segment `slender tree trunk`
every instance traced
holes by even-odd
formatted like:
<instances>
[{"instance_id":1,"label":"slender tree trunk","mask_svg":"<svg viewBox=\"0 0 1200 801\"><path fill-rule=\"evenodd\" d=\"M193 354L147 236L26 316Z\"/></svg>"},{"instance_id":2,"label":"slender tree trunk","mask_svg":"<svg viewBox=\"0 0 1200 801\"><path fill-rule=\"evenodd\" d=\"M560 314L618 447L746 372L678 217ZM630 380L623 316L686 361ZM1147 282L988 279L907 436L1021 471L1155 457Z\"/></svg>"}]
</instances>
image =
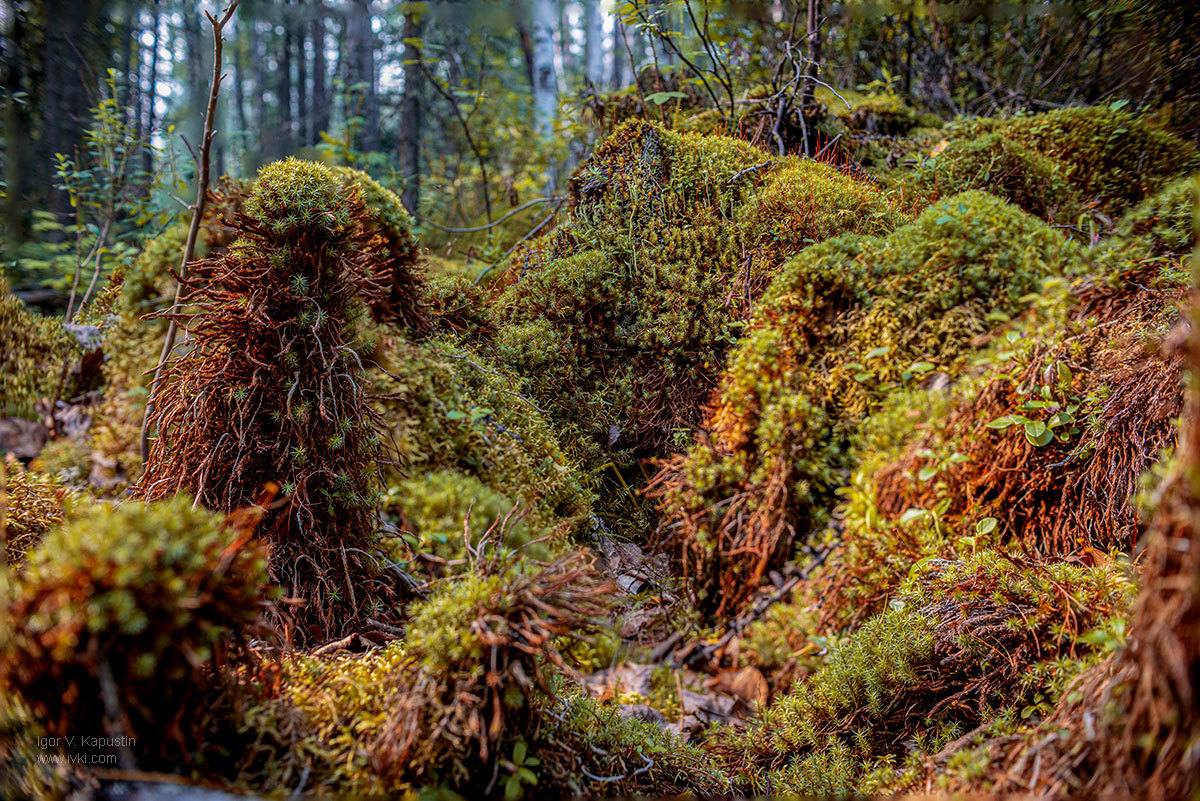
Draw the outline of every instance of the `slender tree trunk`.
<instances>
[{"instance_id":1,"label":"slender tree trunk","mask_svg":"<svg viewBox=\"0 0 1200 801\"><path fill-rule=\"evenodd\" d=\"M16 259L24 236L25 219L24 174L24 153L30 127L28 106L11 100L17 93L26 91L20 55L23 42L23 22L14 3L9 0L0 0L7 24L2 33L2 57L0 61L3 76L6 100L4 104L4 128L6 136L4 151L4 176L6 184L4 231L4 258L11 260Z\"/></svg>"},{"instance_id":2,"label":"slender tree trunk","mask_svg":"<svg viewBox=\"0 0 1200 801\"><path fill-rule=\"evenodd\" d=\"M351 114L357 113L363 120L358 146L363 151L377 150L380 142L380 118L375 75L375 54L378 44L372 26L372 17L368 0L353 0L346 13L346 57L350 85L354 87L354 104L357 108L351 108Z\"/></svg>"},{"instance_id":3,"label":"slender tree trunk","mask_svg":"<svg viewBox=\"0 0 1200 801\"><path fill-rule=\"evenodd\" d=\"M597 89L602 85L603 59L603 23L600 6L600 0L585 0L585 43L586 79L591 86Z\"/></svg>"},{"instance_id":4,"label":"slender tree trunk","mask_svg":"<svg viewBox=\"0 0 1200 801\"><path fill-rule=\"evenodd\" d=\"M402 202L409 211L419 219L421 138L423 129L422 118L422 97L424 85L424 77L419 64L407 63L404 67L404 126L405 134L402 158L402 173L405 181ZM405 45L405 60L410 63L421 57L420 49L406 42L420 39L423 26L418 16L411 12L405 15L404 33Z\"/></svg>"},{"instance_id":5,"label":"slender tree trunk","mask_svg":"<svg viewBox=\"0 0 1200 801\"><path fill-rule=\"evenodd\" d=\"M157 80L159 57L161 19L159 6L155 4L152 14L152 39L146 95L146 132L147 138L153 136L157 122L156 103L157 93ZM153 159L153 153L149 147L143 151L143 169L149 175L153 173L154 166Z\"/></svg>"},{"instance_id":6,"label":"slender tree trunk","mask_svg":"<svg viewBox=\"0 0 1200 801\"><path fill-rule=\"evenodd\" d=\"M91 2L74 2L70 0L45 0L43 7L45 29L42 60L43 96L42 100L43 118L48 121L40 141L41 147L30 154L34 159L38 182L28 186L48 186L50 209L64 219L72 215L67 193L54 188L54 173L55 153L72 155L80 141L88 113L88 95L85 87L89 77L86 64L81 62L80 55L88 53L90 49L85 38L95 9Z\"/></svg>"},{"instance_id":7,"label":"slender tree trunk","mask_svg":"<svg viewBox=\"0 0 1200 801\"><path fill-rule=\"evenodd\" d=\"M611 88L617 91L625 86L624 67L626 57L624 35L624 26L618 21L614 20L614 25L611 40Z\"/></svg>"},{"instance_id":8,"label":"slender tree trunk","mask_svg":"<svg viewBox=\"0 0 1200 801\"><path fill-rule=\"evenodd\" d=\"M326 31L323 17L319 13L314 15L311 25L311 39L313 43L312 81L313 85L311 114L313 119L313 142L319 142L321 134L329 130L331 105L327 85Z\"/></svg>"},{"instance_id":9,"label":"slender tree trunk","mask_svg":"<svg viewBox=\"0 0 1200 801\"><path fill-rule=\"evenodd\" d=\"M199 147L199 138L203 129L203 117L208 95L203 80L204 72L204 51L200 28L200 16L202 12L197 8L185 8L183 15L183 30L187 57L186 61L187 101L185 122L183 132L193 149Z\"/></svg>"},{"instance_id":10,"label":"slender tree trunk","mask_svg":"<svg viewBox=\"0 0 1200 801\"><path fill-rule=\"evenodd\" d=\"M297 55L297 132L299 144L303 146L311 145L315 141L309 105L310 94L308 88L308 74L309 70L308 41L309 27L305 19L296 27Z\"/></svg>"},{"instance_id":11,"label":"slender tree trunk","mask_svg":"<svg viewBox=\"0 0 1200 801\"><path fill-rule=\"evenodd\" d=\"M801 102L802 110L807 110L812 104L816 85L814 80L817 75L818 66L821 56L820 22L821 6L821 0L808 0L807 13L807 44L805 78Z\"/></svg>"},{"instance_id":12,"label":"slender tree trunk","mask_svg":"<svg viewBox=\"0 0 1200 801\"><path fill-rule=\"evenodd\" d=\"M292 94L292 55L295 41L293 16L295 7L289 2L285 12L285 18L283 24L284 33L277 77L279 150L275 155L282 156L293 150L296 134L294 124L294 110Z\"/></svg>"},{"instance_id":13,"label":"slender tree trunk","mask_svg":"<svg viewBox=\"0 0 1200 801\"><path fill-rule=\"evenodd\" d=\"M250 167L248 156L249 130L246 109L245 84L245 65L247 61L246 54L248 43L240 33L234 42L233 60L234 76L232 81L234 108L238 130L237 141L238 163L242 172L247 172Z\"/></svg>"},{"instance_id":14,"label":"slender tree trunk","mask_svg":"<svg viewBox=\"0 0 1200 801\"><path fill-rule=\"evenodd\" d=\"M554 59L554 29L557 18L557 3L552 0L534 0L532 27L533 87L535 115L535 129L540 138L547 139L552 138L557 110L556 75Z\"/></svg>"}]
</instances>

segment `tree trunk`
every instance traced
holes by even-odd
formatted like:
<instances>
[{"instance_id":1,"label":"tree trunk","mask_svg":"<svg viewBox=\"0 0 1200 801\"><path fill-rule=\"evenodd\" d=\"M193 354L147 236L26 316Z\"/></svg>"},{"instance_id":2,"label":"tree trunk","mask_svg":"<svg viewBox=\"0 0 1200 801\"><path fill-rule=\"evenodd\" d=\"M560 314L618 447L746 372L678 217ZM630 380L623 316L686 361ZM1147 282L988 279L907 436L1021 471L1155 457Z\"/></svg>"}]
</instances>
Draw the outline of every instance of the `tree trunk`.
<instances>
[{"instance_id":1,"label":"tree trunk","mask_svg":"<svg viewBox=\"0 0 1200 801\"><path fill-rule=\"evenodd\" d=\"M404 129L405 133L402 158L402 173L405 181L402 199L404 206L419 220L421 139L422 133L422 95L424 84L424 76L418 63L407 63L404 67ZM410 12L404 17L405 61L412 62L421 57L419 48L406 42L421 39L422 25L418 16Z\"/></svg>"},{"instance_id":2,"label":"tree trunk","mask_svg":"<svg viewBox=\"0 0 1200 801\"><path fill-rule=\"evenodd\" d=\"M375 75L375 56L377 41L372 26L372 17L368 0L353 0L347 11L345 36L346 42L345 58L347 67L348 82L352 88L353 100L349 115L362 117L362 126L359 134L358 148L363 151L377 150L380 142L380 118Z\"/></svg>"},{"instance_id":3,"label":"tree trunk","mask_svg":"<svg viewBox=\"0 0 1200 801\"><path fill-rule=\"evenodd\" d=\"M296 81L297 91L296 126L298 143L303 147L314 143L315 139L309 105L310 94L308 90L308 67L309 61L307 44L308 40L309 28L305 19L301 19L295 28L297 75Z\"/></svg>"},{"instance_id":4,"label":"tree trunk","mask_svg":"<svg viewBox=\"0 0 1200 801\"><path fill-rule=\"evenodd\" d=\"M602 85L603 57L603 22L600 6L600 0L585 0L585 58L586 80L594 88L598 89Z\"/></svg>"},{"instance_id":5,"label":"tree trunk","mask_svg":"<svg viewBox=\"0 0 1200 801\"><path fill-rule=\"evenodd\" d=\"M803 88L801 102L802 113L812 105L814 96L816 76L821 55L820 22L821 0L808 0L807 13L807 48L805 74L806 78ZM809 143L805 143L806 150Z\"/></svg>"},{"instance_id":6,"label":"tree trunk","mask_svg":"<svg viewBox=\"0 0 1200 801\"><path fill-rule=\"evenodd\" d=\"M293 149L295 139L293 99L292 94L292 54L294 46L294 35L293 8L290 2L286 8L283 24L283 38L278 65L277 85L278 105L277 113L278 125L277 129L278 135L275 157L282 157Z\"/></svg>"},{"instance_id":7,"label":"tree trunk","mask_svg":"<svg viewBox=\"0 0 1200 801\"><path fill-rule=\"evenodd\" d=\"M94 9L93 4L63 0L46 0L43 7L45 30L42 61L43 95L43 119L47 121L39 150L32 153L37 183L29 183L30 187L47 186L49 208L65 220L72 212L67 193L54 187L54 172L55 154L73 155L80 141L88 116L88 95L86 87L89 76L86 62L81 63L80 55L89 53L90 48L85 40Z\"/></svg>"},{"instance_id":8,"label":"tree trunk","mask_svg":"<svg viewBox=\"0 0 1200 801\"><path fill-rule=\"evenodd\" d=\"M4 259L16 260L24 235L26 209L24 193L24 151L30 128L28 105L13 102L12 98L19 92L25 92L21 53L23 42L23 22L14 3L9 0L0 0L7 24L2 33L2 55L0 64L3 74L6 101L4 105L4 128L6 136L4 151L4 177L6 185L4 229Z\"/></svg>"},{"instance_id":9,"label":"tree trunk","mask_svg":"<svg viewBox=\"0 0 1200 801\"><path fill-rule=\"evenodd\" d=\"M146 134L148 138L153 136L157 120L156 113L157 79L159 56L161 19L159 6L155 4L152 14L152 48L149 65L149 73L146 94ZM153 151L147 147L143 152L143 168L147 175L152 174L154 166L153 159Z\"/></svg>"},{"instance_id":10,"label":"tree trunk","mask_svg":"<svg viewBox=\"0 0 1200 801\"><path fill-rule=\"evenodd\" d=\"M240 31L234 43L233 63L234 71L232 83L234 103L234 107L238 129L237 143L238 163L244 174L251 168L248 156L249 128L246 110L245 83L245 68L248 42L240 35Z\"/></svg>"},{"instance_id":11,"label":"tree trunk","mask_svg":"<svg viewBox=\"0 0 1200 801\"><path fill-rule=\"evenodd\" d=\"M186 61L187 101L185 121L183 133L197 154L201 145L200 140L203 128L203 121L208 95L204 82L204 71L205 56L200 27L201 10L197 9L186 9L183 14L183 30L187 57Z\"/></svg>"},{"instance_id":12,"label":"tree trunk","mask_svg":"<svg viewBox=\"0 0 1200 801\"><path fill-rule=\"evenodd\" d=\"M327 87L326 30L323 16L317 13L311 23L311 37L313 44L313 55L312 76L313 88L311 110L313 121L313 142L318 142L322 133L328 131L330 126L331 103Z\"/></svg>"},{"instance_id":13,"label":"tree trunk","mask_svg":"<svg viewBox=\"0 0 1200 801\"><path fill-rule=\"evenodd\" d=\"M614 19L614 24L611 43L612 58L611 69L611 88L617 91L625 86L624 66L627 56L624 35L624 26L618 21Z\"/></svg>"},{"instance_id":14,"label":"tree trunk","mask_svg":"<svg viewBox=\"0 0 1200 801\"><path fill-rule=\"evenodd\" d=\"M554 31L557 18L557 3L552 0L534 0L532 28L533 91L535 115L535 131L544 141L552 138L557 110L556 75L554 59Z\"/></svg>"}]
</instances>

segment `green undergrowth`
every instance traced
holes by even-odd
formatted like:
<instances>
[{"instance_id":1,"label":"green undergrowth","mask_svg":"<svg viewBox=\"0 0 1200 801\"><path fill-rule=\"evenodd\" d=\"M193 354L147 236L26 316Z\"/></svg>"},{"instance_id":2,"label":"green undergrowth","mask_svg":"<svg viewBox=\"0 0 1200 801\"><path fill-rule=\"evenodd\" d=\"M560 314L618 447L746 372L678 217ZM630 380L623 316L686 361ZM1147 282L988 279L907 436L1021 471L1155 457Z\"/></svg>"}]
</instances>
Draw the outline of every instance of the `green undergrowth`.
<instances>
[{"instance_id":1,"label":"green undergrowth","mask_svg":"<svg viewBox=\"0 0 1200 801\"><path fill-rule=\"evenodd\" d=\"M949 140L975 140L988 134L997 134L1006 141L1019 143L1062 164L1067 179L1085 201L1095 200L1110 215L1139 202L1160 188L1171 179L1200 167L1200 158L1195 147L1145 119L1123 111L1101 106L1057 110L1035 115L957 121L948 128Z\"/></svg>"},{"instance_id":2,"label":"green undergrowth","mask_svg":"<svg viewBox=\"0 0 1200 801\"><path fill-rule=\"evenodd\" d=\"M23 302L11 293L7 280L0 274L0 415L37 419L36 407L39 401L72 397L79 388L69 370L83 353L75 337L64 328L60 320L43 316L27 308Z\"/></svg>"}]
</instances>

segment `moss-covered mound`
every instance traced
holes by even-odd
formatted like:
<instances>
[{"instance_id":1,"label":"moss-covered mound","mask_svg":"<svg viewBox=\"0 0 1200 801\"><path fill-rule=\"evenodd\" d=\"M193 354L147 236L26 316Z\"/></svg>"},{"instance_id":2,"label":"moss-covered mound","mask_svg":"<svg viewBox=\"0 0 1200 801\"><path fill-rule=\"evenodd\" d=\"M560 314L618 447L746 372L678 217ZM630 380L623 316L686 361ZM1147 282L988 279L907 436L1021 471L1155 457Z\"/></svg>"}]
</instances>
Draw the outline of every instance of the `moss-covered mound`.
<instances>
[{"instance_id":1,"label":"moss-covered mound","mask_svg":"<svg viewBox=\"0 0 1200 801\"><path fill-rule=\"evenodd\" d=\"M920 193L925 193L935 198L969 190L984 191L1006 200L1030 214L1049 221L1069 223L1074 221L1083 208L1080 198L1064 174L1066 170L1062 163L1000 133L992 133L975 139L950 141L938 154L924 162L916 171L908 186Z\"/></svg>"},{"instance_id":2,"label":"moss-covered mound","mask_svg":"<svg viewBox=\"0 0 1200 801\"><path fill-rule=\"evenodd\" d=\"M1063 164L1066 177L1084 200L1096 200L1110 215L1138 202L1159 189L1172 178L1200 168L1200 158L1195 147L1143 118L1107 107L1084 107L1057 110L1036 115L985 119L956 123L950 130L950 139L970 140L992 133L1024 145Z\"/></svg>"},{"instance_id":3,"label":"moss-covered mound","mask_svg":"<svg viewBox=\"0 0 1200 801\"><path fill-rule=\"evenodd\" d=\"M0 601L0 611L7 623L0 635L0 689L20 696L51 735L76 738L80 731L110 732L105 720L116 721L144 765L201 758L215 694L225 689L221 670L246 658L248 639L256 633L267 582L263 550L249 543L250 532L224 528L221 517L192 507L191 499L183 496L161 504L128 503L118 508L102 506L45 536L10 582Z\"/></svg>"},{"instance_id":4,"label":"moss-covered mound","mask_svg":"<svg viewBox=\"0 0 1200 801\"><path fill-rule=\"evenodd\" d=\"M688 454L669 460L656 480L656 494L663 499L670 542L680 542L685 571L695 578L705 608L721 611L735 609L756 587L768 570L788 559L796 537L807 538L823 524L834 490L853 461L850 438L861 420L890 391L938 372L954 375L960 370L973 339L1024 305L1023 297L1038 288L1042 279L1068 271L1078 252L1056 230L995 197L973 192L950 197L929 208L917 221L884 238L841 236L806 251L788 263L763 297L744 341L736 348L701 437Z\"/></svg>"},{"instance_id":5,"label":"moss-covered mound","mask_svg":"<svg viewBox=\"0 0 1200 801\"><path fill-rule=\"evenodd\" d=\"M567 537L583 528L591 509L591 493L584 476L560 448L555 429L534 402L519 392L520 385L483 357L455 343L437 339L417 344L395 333L381 333L377 354L383 370L376 382L377 407L385 422L397 457L387 476L386 508L417 541L412 544L419 553L446 559L464 558L464 520L470 511L469 530L479 533L512 514L506 545L515 548L535 539L545 540L533 550L543 556L560 547Z\"/></svg>"},{"instance_id":6,"label":"moss-covered mound","mask_svg":"<svg viewBox=\"0 0 1200 801\"><path fill-rule=\"evenodd\" d=\"M984 723L1000 726L1050 710L1069 680L1108 649L1108 641L1119 638L1134 589L1124 567L1110 562L1088 569L1060 562L1033 567L1019 556L984 551L963 561L932 561L919 568L889 609L868 622L830 652L822 669L764 710L745 732L729 734L721 746L729 755L747 794L770 792L807 797L866 795L904 788L923 776L923 766L949 743ZM920 732L915 742L905 742L913 732Z\"/></svg>"},{"instance_id":7,"label":"moss-covered mound","mask_svg":"<svg viewBox=\"0 0 1200 801\"><path fill-rule=\"evenodd\" d=\"M59 320L44 317L28 309L22 301L10 293L7 281L0 274L0 415L36 418L35 404L40 400L70 397L74 394L76 387L69 374L70 369L78 360L83 351L74 336L65 329Z\"/></svg>"},{"instance_id":8,"label":"moss-covered mound","mask_svg":"<svg viewBox=\"0 0 1200 801\"><path fill-rule=\"evenodd\" d=\"M1200 195L1200 176L1194 175L1176 179L1128 211L1118 220L1113 233L1114 237L1133 249L1137 255L1157 256L1186 254L1192 249L1194 238L1193 217Z\"/></svg>"},{"instance_id":9,"label":"moss-covered mound","mask_svg":"<svg viewBox=\"0 0 1200 801\"><path fill-rule=\"evenodd\" d=\"M826 165L770 157L740 140L675 132L636 120L618 129L574 175L570 185L574 203L570 221L514 259L495 310L500 326L494 343L500 359L529 380L533 400L574 436L583 455L595 466L613 457L601 454L660 454L676 430L692 427L750 307L785 257L806 246L843 230L883 234L903 219L888 197Z\"/></svg>"}]
</instances>

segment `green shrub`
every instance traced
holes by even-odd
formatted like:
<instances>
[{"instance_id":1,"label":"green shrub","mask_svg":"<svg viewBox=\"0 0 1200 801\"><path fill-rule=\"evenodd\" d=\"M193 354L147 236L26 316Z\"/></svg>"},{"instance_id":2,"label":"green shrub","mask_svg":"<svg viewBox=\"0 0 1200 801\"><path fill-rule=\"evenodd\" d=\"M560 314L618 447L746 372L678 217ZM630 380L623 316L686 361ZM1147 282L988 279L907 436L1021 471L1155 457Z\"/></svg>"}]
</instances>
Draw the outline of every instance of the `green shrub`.
<instances>
[{"instance_id":1,"label":"green shrub","mask_svg":"<svg viewBox=\"0 0 1200 801\"><path fill-rule=\"evenodd\" d=\"M124 735L137 740L139 750L152 759L185 758L203 744L214 694L223 689L222 669L240 662L260 618L260 605L267 582L263 550L246 544L248 534L224 528L221 517L192 507L191 499L182 496L160 504L127 503L118 508L101 506L43 537L4 593L2 614L12 627L0 635L0 685L19 694L52 736L77 736L82 732L104 732L105 698L121 707Z\"/></svg>"}]
</instances>

